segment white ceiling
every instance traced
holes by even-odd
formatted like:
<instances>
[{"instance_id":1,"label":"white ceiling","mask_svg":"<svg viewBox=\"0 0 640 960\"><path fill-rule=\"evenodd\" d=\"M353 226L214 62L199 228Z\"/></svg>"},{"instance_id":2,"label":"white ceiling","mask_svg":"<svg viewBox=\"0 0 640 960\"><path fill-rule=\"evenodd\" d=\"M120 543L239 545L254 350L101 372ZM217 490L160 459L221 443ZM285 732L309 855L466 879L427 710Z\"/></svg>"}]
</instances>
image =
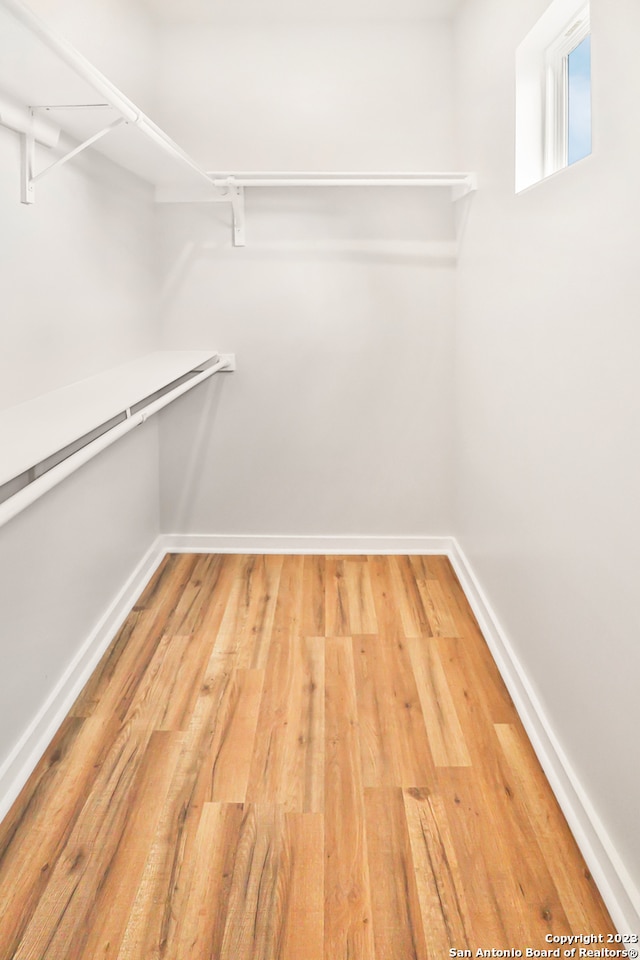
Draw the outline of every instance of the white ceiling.
<instances>
[{"instance_id":1,"label":"white ceiling","mask_svg":"<svg viewBox=\"0 0 640 960\"><path fill-rule=\"evenodd\" d=\"M438 17L453 17L460 0L139 0L140 4L151 14L162 22L173 23L185 22L200 23L211 23L219 19L239 21L246 18L251 20L292 19L296 20L355 19L424 19Z\"/></svg>"}]
</instances>

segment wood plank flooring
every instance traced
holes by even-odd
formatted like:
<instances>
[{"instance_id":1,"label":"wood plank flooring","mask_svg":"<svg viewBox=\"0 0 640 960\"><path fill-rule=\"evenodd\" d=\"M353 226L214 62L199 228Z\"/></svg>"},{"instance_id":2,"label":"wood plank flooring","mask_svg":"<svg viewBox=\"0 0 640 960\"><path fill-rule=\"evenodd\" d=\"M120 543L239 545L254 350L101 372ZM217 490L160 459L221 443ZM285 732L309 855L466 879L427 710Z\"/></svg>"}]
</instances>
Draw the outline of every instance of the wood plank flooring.
<instances>
[{"instance_id":1,"label":"wood plank flooring","mask_svg":"<svg viewBox=\"0 0 640 960\"><path fill-rule=\"evenodd\" d=\"M614 933L613 926L551 792L451 567L444 557L344 557L169 555L149 584L0 829L0 960L423 960L450 957L449 950L549 948L546 934Z\"/></svg>"}]
</instances>

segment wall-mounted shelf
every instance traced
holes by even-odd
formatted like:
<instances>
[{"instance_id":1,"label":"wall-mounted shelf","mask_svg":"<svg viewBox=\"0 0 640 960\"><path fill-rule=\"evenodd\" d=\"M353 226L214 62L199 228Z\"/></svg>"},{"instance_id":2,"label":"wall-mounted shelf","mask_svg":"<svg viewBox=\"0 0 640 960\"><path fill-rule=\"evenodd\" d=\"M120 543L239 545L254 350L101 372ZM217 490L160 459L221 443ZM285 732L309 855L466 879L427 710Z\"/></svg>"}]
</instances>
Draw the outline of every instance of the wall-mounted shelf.
<instances>
[{"instance_id":1,"label":"wall-mounted shelf","mask_svg":"<svg viewBox=\"0 0 640 960\"><path fill-rule=\"evenodd\" d=\"M232 203L234 246L245 246L245 188L332 187L418 187L450 189L452 202L461 199L477 189L477 176L473 173L465 172L249 172L211 172L207 173L219 193L219 198L230 199ZM155 192L158 202L186 201L199 202L208 200L200 188L195 191L184 192L172 185L163 185Z\"/></svg>"},{"instance_id":2,"label":"wall-mounted shelf","mask_svg":"<svg viewBox=\"0 0 640 960\"><path fill-rule=\"evenodd\" d=\"M286 187L409 187L450 188L453 202L477 189L474 173L457 172L206 172L78 51L19 0L0 0L0 122L19 132L22 140L22 201L28 205L35 201L36 184L90 146L153 185L157 202L230 202L233 216L233 242L236 247L245 245L245 188ZM51 148L57 145L61 130L77 143L50 163L43 162L41 145Z\"/></svg>"},{"instance_id":3,"label":"wall-mounted shelf","mask_svg":"<svg viewBox=\"0 0 640 960\"><path fill-rule=\"evenodd\" d=\"M222 188L231 186L270 187L288 187L292 186L307 187L348 186L415 186L448 187L452 188L452 199L457 199L476 189L476 179L475 174L464 172L239 172L233 173L209 172L208 175L217 187Z\"/></svg>"},{"instance_id":4,"label":"wall-mounted shelf","mask_svg":"<svg viewBox=\"0 0 640 960\"><path fill-rule=\"evenodd\" d=\"M209 190L211 201L220 196L205 171L78 51L19 0L0 0L0 96L9 98L8 104L0 103L0 121L22 134L24 144L22 201L26 203L34 202L34 183L47 171L47 165L38 158L39 171L36 167L34 140L45 143L36 132L44 123L52 130L62 130L80 143L80 150L92 145L112 160L155 186L168 182L188 189L196 184ZM81 151L75 148L48 167L52 170Z\"/></svg>"},{"instance_id":5,"label":"wall-mounted shelf","mask_svg":"<svg viewBox=\"0 0 640 960\"><path fill-rule=\"evenodd\" d=\"M0 412L0 448L2 455L0 466L0 525L6 522L98 453L187 391L219 371L235 369L234 356L222 356L212 351L159 351Z\"/></svg>"}]
</instances>

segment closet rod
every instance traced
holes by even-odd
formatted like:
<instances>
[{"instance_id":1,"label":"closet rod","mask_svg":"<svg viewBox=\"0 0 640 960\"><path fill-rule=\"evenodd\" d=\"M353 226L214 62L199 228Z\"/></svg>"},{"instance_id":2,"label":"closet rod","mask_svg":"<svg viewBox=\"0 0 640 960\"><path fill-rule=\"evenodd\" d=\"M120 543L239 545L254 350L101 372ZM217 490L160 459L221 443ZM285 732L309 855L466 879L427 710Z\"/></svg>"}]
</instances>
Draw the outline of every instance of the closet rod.
<instances>
[{"instance_id":1,"label":"closet rod","mask_svg":"<svg viewBox=\"0 0 640 960\"><path fill-rule=\"evenodd\" d=\"M476 188L474 174L454 172L243 172L229 173L216 171L208 173L216 187L234 186L412 186L429 186L462 187L470 191Z\"/></svg>"},{"instance_id":2,"label":"closet rod","mask_svg":"<svg viewBox=\"0 0 640 960\"><path fill-rule=\"evenodd\" d=\"M22 23L79 76L88 83L128 122L133 124L148 138L153 141L166 153L173 156L188 166L210 184L210 178L193 160L131 101L65 39L53 30L20 0L0 0L0 4Z\"/></svg>"},{"instance_id":3,"label":"closet rod","mask_svg":"<svg viewBox=\"0 0 640 960\"><path fill-rule=\"evenodd\" d=\"M220 359L219 361L149 404L77 451L0 504L0 527L7 523L26 508L77 470L91 459L176 399L216 373L229 367L229 359Z\"/></svg>"}]
</instances>

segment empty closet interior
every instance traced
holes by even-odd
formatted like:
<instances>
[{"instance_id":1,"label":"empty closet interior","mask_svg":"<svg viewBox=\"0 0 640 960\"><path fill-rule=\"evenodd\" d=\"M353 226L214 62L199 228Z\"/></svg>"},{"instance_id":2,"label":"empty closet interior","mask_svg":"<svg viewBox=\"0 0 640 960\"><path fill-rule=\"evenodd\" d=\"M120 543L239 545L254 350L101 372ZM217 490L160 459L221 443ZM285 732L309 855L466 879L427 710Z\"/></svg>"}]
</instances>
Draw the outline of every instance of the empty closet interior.
<instances>
[{"instance_id":1,"label":"empty closet interior","mask_svg":"<svg viewBox=\"0 0 640 960\"><path fill-rule=\"evenodd\" d=\"M246 0L89 0L0 0L0 599L3 667L0 678L0 816L7 813L142 593L170 567L213 563L247 583L276 556L293 581L307 569L300 556L321 558L324 620L316 625L339 669L342 636L370 634L365 606L349 612L349 577L360 577L354 557L367 557L375 623L385 623L385 576L398 605L428 580L457 577L458 605L477 624L618 933L640 934L640 832L637 827L638 755L637 491L640 473L637 303L640 298L634 162L640 142L635 115L640 79L635 51L640 9L624 0L590 0L592 153L516 192L523 103L531 93L521 54L551 5L545 0L328 0L323 4ZM426 593L396 627L411 647L422 608L429 636L447 637L429 622ZM583 14L571 0L553 0L575 16ZM418 566L433 556L437 577Z\"/></svg>"}]
</instances>

